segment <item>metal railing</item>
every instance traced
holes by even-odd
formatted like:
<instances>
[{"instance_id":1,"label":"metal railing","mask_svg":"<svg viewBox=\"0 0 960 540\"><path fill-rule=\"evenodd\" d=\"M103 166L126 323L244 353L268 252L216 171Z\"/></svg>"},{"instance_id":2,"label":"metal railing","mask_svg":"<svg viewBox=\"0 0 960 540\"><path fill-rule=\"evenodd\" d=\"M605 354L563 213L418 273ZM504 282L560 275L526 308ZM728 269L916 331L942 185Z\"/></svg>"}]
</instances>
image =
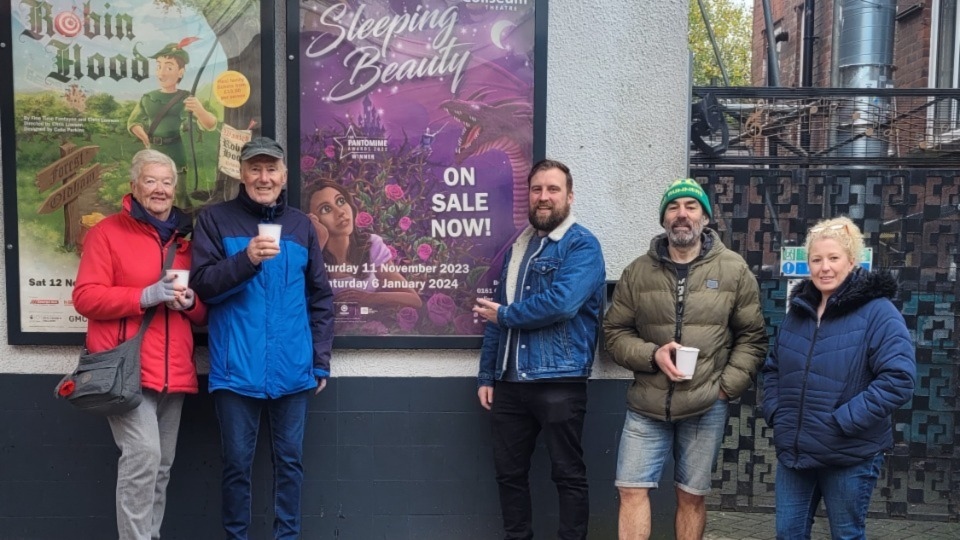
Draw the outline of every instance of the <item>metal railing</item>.
<instances>
[{"instance_id":1,"label":"metal railing","mask_svg":"<svg viewBox=\"0 0 960 540\"><path fill-rule=\"evenodd\" d=\"M960 89L786 88L747 87L693 87L693 96L690 157L692 166L749 166L755 168L786 165L813 166L941 168L960 165Z\"/></svg>"}]
</instances>

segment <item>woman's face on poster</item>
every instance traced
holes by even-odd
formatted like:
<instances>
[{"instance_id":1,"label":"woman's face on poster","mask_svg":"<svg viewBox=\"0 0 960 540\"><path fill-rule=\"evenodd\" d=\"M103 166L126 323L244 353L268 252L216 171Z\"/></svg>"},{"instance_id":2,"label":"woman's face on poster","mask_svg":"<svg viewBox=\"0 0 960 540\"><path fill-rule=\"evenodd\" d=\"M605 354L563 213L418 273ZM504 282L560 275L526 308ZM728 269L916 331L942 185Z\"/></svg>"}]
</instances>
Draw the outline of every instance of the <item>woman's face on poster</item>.
<instances>
[{"instance_id":1,"label":"woman's face on poster","mask_svg":"<svg viewBox=\"0 0 960 540\"><path fill-rule=\"evenodd\" d=\"M311 197L310 206L312 212L319 218L320 222L328 231L331 237L336 236L348 236L353 232L355 216L351 207L345 196L335 188L329 187L318 191Z\"/></svg>"}]
</instances>

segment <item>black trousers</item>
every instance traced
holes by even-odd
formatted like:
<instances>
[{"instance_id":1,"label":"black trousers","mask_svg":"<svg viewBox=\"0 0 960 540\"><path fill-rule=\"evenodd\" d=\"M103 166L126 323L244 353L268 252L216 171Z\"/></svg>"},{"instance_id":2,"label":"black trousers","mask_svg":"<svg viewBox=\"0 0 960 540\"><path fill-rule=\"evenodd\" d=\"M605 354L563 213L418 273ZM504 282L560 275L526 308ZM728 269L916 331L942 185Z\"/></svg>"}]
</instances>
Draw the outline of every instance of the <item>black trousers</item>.
<instances>
[{"instance_id":1,"label":"black trousers","mask_svg":"<svg viewBox=\"0 0 960 540\"><path fill-rule=\"evenodd\" d=\"M552 479L557 488L559 499L559 527L557 537L562 540L586 539L589 513L588 487L581 443L587 399L585 382L498 382L495 387L492 410L493 452L506 540L533 538L532 521L532 509L528 476L538 434L543 431L552 466Z\"/></svg>"}]
</instances>

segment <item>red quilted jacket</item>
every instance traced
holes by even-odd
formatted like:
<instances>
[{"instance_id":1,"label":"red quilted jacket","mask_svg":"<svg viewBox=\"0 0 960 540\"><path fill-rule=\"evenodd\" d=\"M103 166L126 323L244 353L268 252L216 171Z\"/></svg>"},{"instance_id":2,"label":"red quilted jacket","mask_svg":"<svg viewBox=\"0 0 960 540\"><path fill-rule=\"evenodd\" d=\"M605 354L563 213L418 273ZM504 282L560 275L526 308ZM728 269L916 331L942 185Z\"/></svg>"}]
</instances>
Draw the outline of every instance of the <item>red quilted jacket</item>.
<instances>
[{"instance_id":1,"label":"red quilted jacket","mask_svg":"<svg viewBox=\"0 0 960 540\"><path fill-rule=\"evenodd\" d=\"M91 352L101 352L112 348L137 334L144 312L140 305L140 297L144 288L159 280L167 246L180 243L171 268L188 270L191 265L190 243L183 236L191 232L190 218L183 213L174 238L164 247L154 226L131 215L132 196L128 194L123 201L123 211L102 220L86 236L73 295L75 309L89 320L85 347ZM168 310L164 304L157 306L157 312L145 334L141 349L142 387L173 393L196 393L198 389L196 370L193 358L193 338L191 324L203 325L206 321L206 308L198 298L191 310L181 311Z\"/></svg>"}]
</instances>

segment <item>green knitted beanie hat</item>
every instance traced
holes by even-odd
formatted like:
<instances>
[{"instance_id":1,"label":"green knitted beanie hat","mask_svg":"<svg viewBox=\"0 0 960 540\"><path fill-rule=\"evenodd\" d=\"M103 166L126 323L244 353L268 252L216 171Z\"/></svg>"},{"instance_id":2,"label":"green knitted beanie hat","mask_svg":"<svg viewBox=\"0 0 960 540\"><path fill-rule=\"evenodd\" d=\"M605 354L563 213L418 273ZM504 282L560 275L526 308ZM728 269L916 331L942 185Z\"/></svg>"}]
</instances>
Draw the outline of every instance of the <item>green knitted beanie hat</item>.
<instances>
[{"instance_id":1,"label":"green knitted beanie hat","mask_svg":"<svg viewBox=\"0 0 960 540\"><path fill-rule=\"evenodd\" d=\"M697 181L693 179L687 178L677 180L672 183L665 192L660 203L660 223L662 223L667 205L671 202L679 198L688 197L696 199L700 204L708 218L712 218L712 208L707 194Z\"/></svg>"}]
</instances>

